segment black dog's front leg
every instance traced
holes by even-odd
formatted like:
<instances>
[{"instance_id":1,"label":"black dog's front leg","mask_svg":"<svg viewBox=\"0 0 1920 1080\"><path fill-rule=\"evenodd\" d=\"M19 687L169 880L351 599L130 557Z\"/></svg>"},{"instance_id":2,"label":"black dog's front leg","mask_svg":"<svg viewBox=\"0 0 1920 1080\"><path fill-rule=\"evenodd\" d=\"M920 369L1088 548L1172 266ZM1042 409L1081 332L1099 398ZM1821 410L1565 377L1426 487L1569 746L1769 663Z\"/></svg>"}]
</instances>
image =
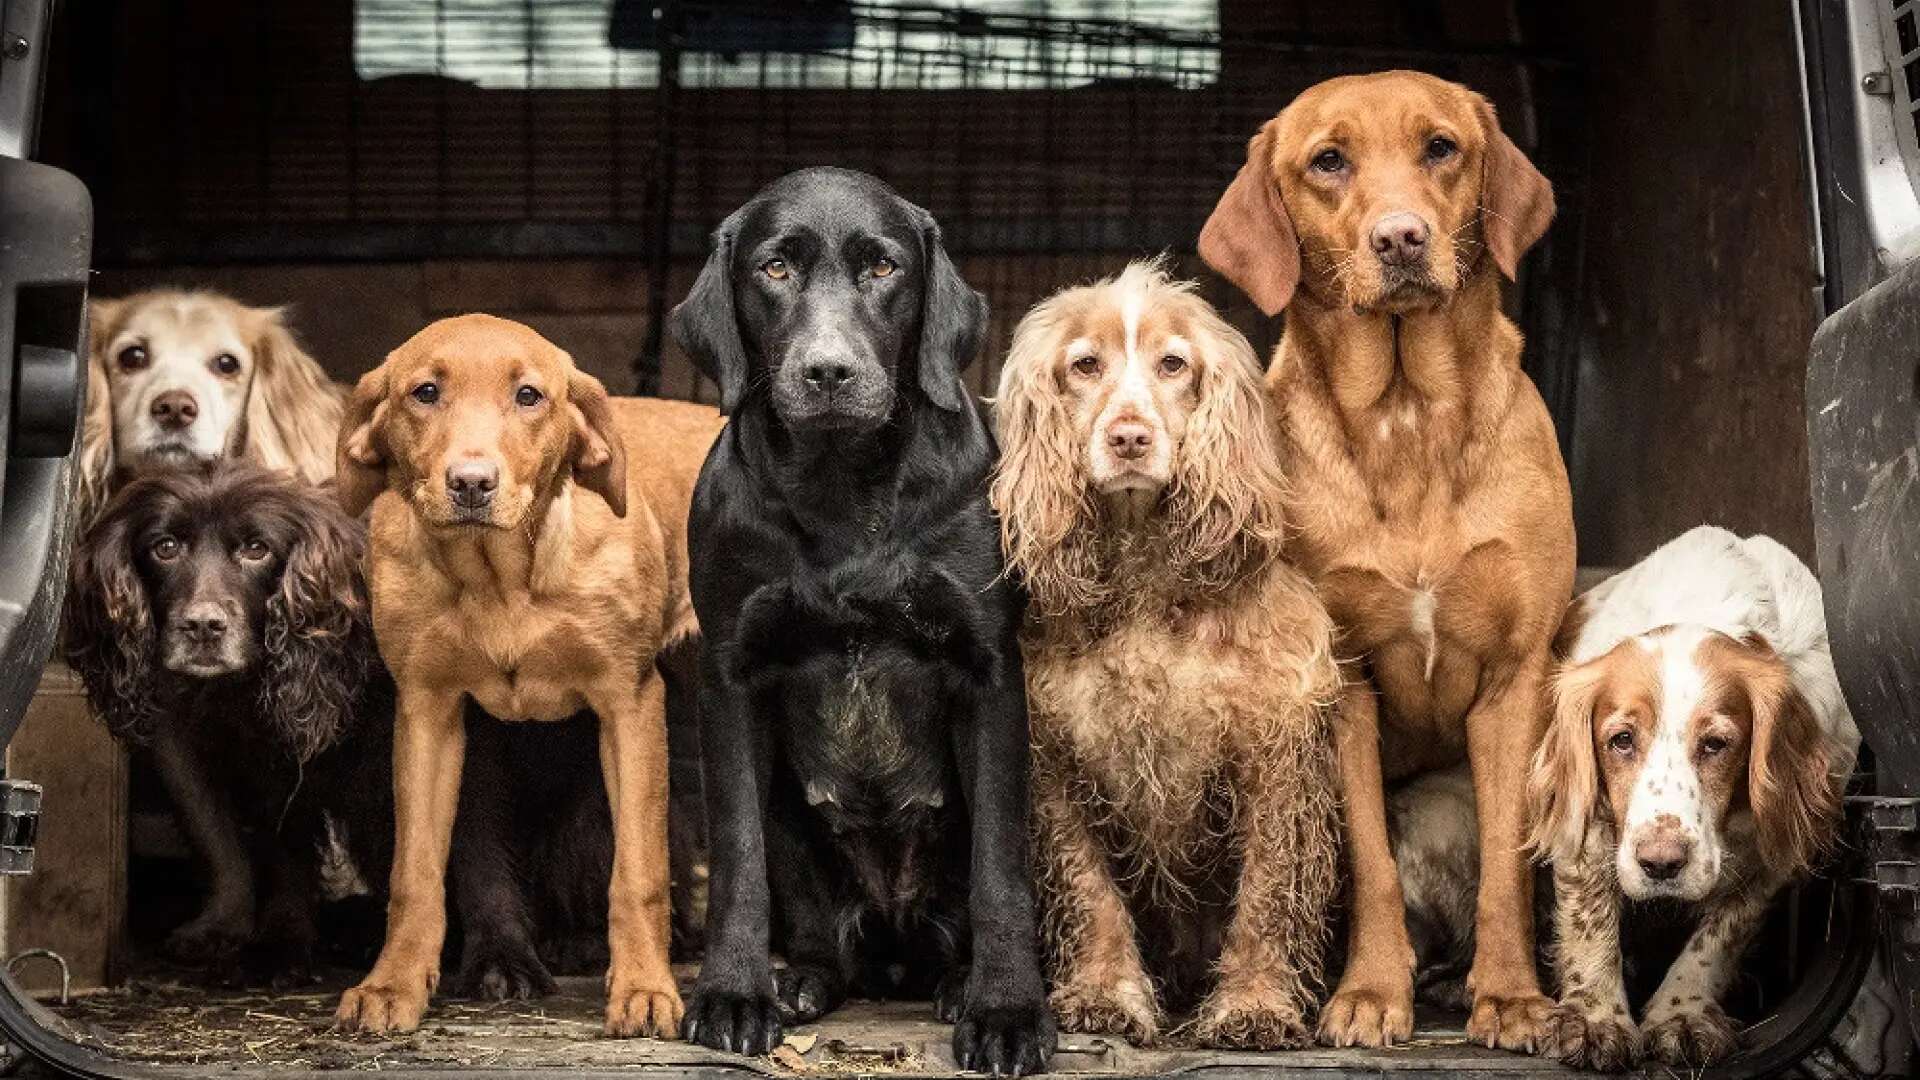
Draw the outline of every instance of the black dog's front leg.
<instances>
[{"instance_id":1,"label":"black dog's front leg","mask_svg":"<svg viewBox=\"0 0 1920 1080\"><path fill-rule=\"evenodd\" d=\"M769 1053L783 1038L770 957L770 910L764 818L771 764L770 733L756 715L749 692L724 674L711 656L703 658L699 710L710 863L707 953L687 1007L683 1030L686 1040L714 1049L756 1056Z\"/></svg>"},{"instance_id":2,"label":"black dog's front leg","mask_svg":"<svg viewBox=\"0 0 1920 1080\"><path fill-rule=\"evenodd\" d=\"M1056 1046L1056 1029L1046 1000L1038 961L1035 904L1027 860L1029 739L1023 676L1015 646L995 681L977 689L977 703L971 723L958 725L955 750L968 798L972 829L970 908L973 942L973 962L953 1040L954 1055L961 1068L1003 1075L1022 1075L1044 1071Z\"/></svg>"}]
</instances>

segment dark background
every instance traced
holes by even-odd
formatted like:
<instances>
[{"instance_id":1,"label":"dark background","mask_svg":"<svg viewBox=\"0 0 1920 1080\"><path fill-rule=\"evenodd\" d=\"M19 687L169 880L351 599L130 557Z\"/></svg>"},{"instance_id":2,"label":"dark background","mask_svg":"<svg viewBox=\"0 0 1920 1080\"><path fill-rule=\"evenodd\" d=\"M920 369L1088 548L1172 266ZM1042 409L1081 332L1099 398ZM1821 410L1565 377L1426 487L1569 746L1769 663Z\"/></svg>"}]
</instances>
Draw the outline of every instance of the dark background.
<instances>
[{"instance_id":1,"label":"dark background","mask_svg":"<svg viewBox=\"0 0 1920 1080\"><path fill-rule=\"evenodd\" d=\"M874 171L940 216L965 276L993 302L994 336L973 375L984 392L1018 315L1053 289L1117 270L1128 257L1170 251L1195 275L1194 237L1257 126L1306 85L1341 73L1410 66L1466 82L1493 98L1509 131L1557 185L1562 213L1508 301L1529 337L1526 364L1552 407L1570 458L1584 565L1624 565L1695 523L1766 532L1811 557L1803 396L1805 354L1817 313L1797 62L1788 4L1654 1L1546 4L1514 0L1219 0L1217 32L1165 31L1167 0L1115 0L1095 18L1066 18L1040 0L970 12L845 3L665 4L684 40L678 88L483 89L428 73L364 81L355 74L352 0L67 0L60 15L39 156L79 172L96 195L100 296L161 284L215 286L256 304L290 303L294 328L332 373L349 380L433 317L486 310L533 324L615 388L712 399L683 357L653 348L659 308L682 297L703 257L706 232L756 187L801 164L832 163ZM748 51L727 59L698 47L728 24L791 44L812 35L855 64L828 86L803 53ZM1280 329L1217 280L1206 291L1265 349ZM849 24L884 44L912 30L912 49L834 44ZM582 33L606 41L606 11L570 0ZM738 15L798 10L812 18L780 26ZM460 3L421 0L420 8L458 19ZM733 89L710 89L720 65L731 65ZM959 69L971 89L937 89Z\"/></svg>"}]
</instances>

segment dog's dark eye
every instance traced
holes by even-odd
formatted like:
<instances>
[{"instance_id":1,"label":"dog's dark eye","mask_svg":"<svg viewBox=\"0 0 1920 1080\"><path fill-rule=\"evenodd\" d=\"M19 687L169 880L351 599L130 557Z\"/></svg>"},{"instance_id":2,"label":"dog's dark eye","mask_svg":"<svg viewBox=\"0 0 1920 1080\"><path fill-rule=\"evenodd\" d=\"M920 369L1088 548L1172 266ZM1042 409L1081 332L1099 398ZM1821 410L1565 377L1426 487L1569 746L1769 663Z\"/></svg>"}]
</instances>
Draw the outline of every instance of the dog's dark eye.
<instances>
[{"instance_id":1,"label":"dog's dark eye","mask_svg":"<svg viewBox=\"0 0 1920 1080\"><path fill-rule=\"evenodd\" d=\"M1434 136L1427 144L1425 152L1428 162L1437 163L1453 156L1458 150L1457 144L1451 139L1445 136Z\"/></svg>"},{"instance_id":2,"label":"dog's dark eye","mask_svg":"<svg viewBox=\"0 0 1920 1080\"><path fill-rule=\"evenodd\" d=\"M153 557L159 561L170 561L178 557L183 552L184 547L177 539L170 536L163 536L152 542L149 549Z\"/></svg>"},{"instance_id":3,"label":"dog's dark eye","mask_svg":"<svg viewBox=\"0 0 1920 1080\"><path fill-rule=\"evenodd\" d=\"M216 370L223 375L231 375L238 372L241 365L237 357L229 353L222 353L215 358L214 363Z\"/></svg>"},{"instance_id":4,"label":"dog's dark eye","mask_svg":"<svg viewBox=\"0 0 1920 1080\"><path fill-rule=\"evenodd\" d=\"M1699 742L1699 752L1706 757L1715 757L1725 752L1729 746L1728 740L1719 736L1708 736Z\"/></svg>"},{"instance_id":5,"label":"dog's dark eye","mask_svg":"<svg viewBox=\"0 0 1920 1080\"><path fill-rule=\"evenodd\" d=\"M134 371L146 368L150 361L149 353L143 345L130 345L120 351L117 357L117 362L121 369L128 371Z\"/></svg>"},{"instance_id":6,"label":"dog's dark eye","mask_svg":"<svg viewBox=\"0 0 1920 1080\"><path fill-rule=\"evenodd\" d=\"M788 279L790 270L784 260L776 258L767 261L760 266L761 272L771 279L776 281Z\"/></svg>"},{"instance_id":7,"label":"dog's dark eye","mask_svg":"<svg viewBox=\"0 0 1920 1080\"><path fill-rule=\"evenodd\" d=\"M519 406L530 408L537 405L544 399L544 395L537 389L529 385L522 385L516 392L516 401Z\"/></svg>"},{"instance_id":8,"label":"dog's dark eye","mask_svg":"<svg viewBox=\"0 0 1920 1080\"><path fill-rule=\"evenodd\" d=\"M411 392L411 397L420 404L431 405L438 401L440 390L436 383L428 381L416 386Z\"/></svg>"},{"instance_id":9,"label":"dog's dark eye","mask_svg":"<svg viewBox=\"0 0 1920 1080\"><path fill-rule=\"evenodd\" d=\"M1098 357L1091 355L1084 355L1071 360L1071 366L1074 371L1082 375L1094 375L1099 371L1100 363Z\"/></svg>"},{"instance_id":10,"label":"dog's dark eye","mask_svg":"<svg viewBox=\"0 0 1920 1080\"><path fill-rule=\"evenodd\" d=\"M1160 361L1160 369L1162 374L1170 376L1177 374L1187 366L1187 362L1184 358L1174 354L1169 354L1162 357Z\"/></svg>"},{"instance_id":11,"label":"dog's dark eye","mask_svg":"<svg viewBox=\"0 0 1920 1080\"><path fill-rule=\"evenodd\" d=\"M881 257L872 264L869 273L876 278L884 278L892 275L897 268L897 264L889 258Z\"/></svg>"},{"instance_id":12,"label":"dog's dark eye","mask_svg":"<svg viewBox=\"0 0 1920 1080\"><path fill-rule=\"evenodd\" d=\"M1323 173L1336 173L1342 170L1346 164L1346 160L1340 150L1329 148L1322 151L1313 158L1311 162L1312 168Z\"/></svg>"},{"instance_id":13,"label":"dog's dark eye","mask_svg":"<svg viewBox=\"0 0 1920 1080\"><path fill-rule=\"evenodd\" d=\"M1630 731L1619 731L1608 740L1607 746L1615 752L1624 755L1633 753L1635 743L1634 734Z\"/></svg>"},{"instance_id":14,"label":"dog's dark eye","mask_svg":"<svg viewBox=\"0 0 1920 1080\"><path fill-rule=\"evenodd\" d=\"M268 558L271 554L271 550L266 543L258 538L248 540L239 547L237 553L240 558L247 561L258 561Z\"/></svg>"}]
</instances>

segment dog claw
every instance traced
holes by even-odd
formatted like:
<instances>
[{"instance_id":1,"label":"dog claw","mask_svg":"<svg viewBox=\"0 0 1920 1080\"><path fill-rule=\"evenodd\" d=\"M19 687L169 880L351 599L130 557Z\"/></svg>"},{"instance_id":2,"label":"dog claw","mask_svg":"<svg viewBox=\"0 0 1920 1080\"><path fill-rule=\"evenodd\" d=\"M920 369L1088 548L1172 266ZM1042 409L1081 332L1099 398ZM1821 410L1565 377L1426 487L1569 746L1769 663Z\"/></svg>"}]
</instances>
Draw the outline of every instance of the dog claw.
<instances>
[{"instance_id":1,"label":"dog claw","mask_svg":"<svg viewBox=\"0 0 1920 1080\"><path fill-rule=\"evenodd\" d=\"M839 989L839 981L834 974L822 968L806 965L783 968L775 974L776 996L780 1009L782 1021L787 1024L806 1024L835 1009L845 995Z\"/></svg>"},{"instance_id":2,"label":"dog claw","mask_svg":"<svg viewBox=\"0 0 1920 1080\"><path fill-rule=\"evenodd\" d=\"M1410 980L1405 987L1392 989L1370 986L1342 986L1322 1011L1316 1037L1322 1044L1339 1048L1358 1047L1379 1048L1407 1041L1412 1035L1412 991Z\"/></svg>"},{"instance_id":3,"label":"dog claw","mask_svg":"<svg viewBox=\"0 0 1920 1080\"><path fill-rule=\"evenodd\" d=\"M1538 1049L1539 1054L1572 1067L1604 1072L1622 1072L1637 1064L1641 1056L1641 1036L1628 1017L1607 1015L1591 1016L1571 1007L1562 1005L1556 1007L1547 1018Z\"/></svg>"},{"instance_id":4,"label":"dog claw","mask_svg":"<svg viewBox=\"0 0 1920 1080\"><path fill-rule=\"evenodd\" d=\"M1676 1068L1693 1069L1709 1066L1731 1055L1738 1047L1738 1035L1723 1011L1716 1005L1709 1003L1698 1011L1674 1014L1660 1019L1650 1018L1642 1033L1646 1056Z\"/></svg>"},{"instance_id":5,"label":"dog claw","mask_svg":"<svg viewBox=\"0 0 1920 1080\"><path fill-rule=\"evenodd\" d=\"M1051 1012L1042 1002L1029 1005L967 1008L953 1030L953 1054L960 1069L1000 1076L1024 1076L1044 1071L1056 1047L1057 1036Z\"/></svg>"},{"instance_id":6,"label":"dog claw","mask_svg":"<svg viewBox=\"0 0 1920 1080\"><path fill-rule=\"evenodd\" d=\"M779 1004L771 994L747 994L696 988L684 1013L683 1034L687 1041L715 1050L751 1056L764 1056L780 1043L783 1033Z\"/></svg>"},{"instance_id":7,"label":"dog claw","mask_svg":"<svg viewBox=\"0 0 1920 1080\"><path fill-rule=\"evenodd\" d=\"M403 985L394 979L377 981L371 978L345 992L335 1014L334 1029L345 1032L386 1033L393 1032L402 1033L416 1031L425 1012L430 995L425 979L416 986Z\"/></svg>"}]
</instances>

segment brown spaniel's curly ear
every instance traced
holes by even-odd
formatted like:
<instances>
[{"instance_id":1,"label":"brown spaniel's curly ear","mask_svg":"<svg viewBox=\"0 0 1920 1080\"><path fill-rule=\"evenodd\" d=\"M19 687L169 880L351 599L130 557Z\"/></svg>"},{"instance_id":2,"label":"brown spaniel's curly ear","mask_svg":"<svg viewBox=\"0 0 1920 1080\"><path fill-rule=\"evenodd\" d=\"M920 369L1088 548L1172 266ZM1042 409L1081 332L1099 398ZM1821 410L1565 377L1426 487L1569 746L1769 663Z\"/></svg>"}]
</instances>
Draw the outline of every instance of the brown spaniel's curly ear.
<instances>
[{"instance_id":1,"label":"brown spaniel's curly ear","mask_svg":"<svg viewBox=\"0 0 1920 1080\"><path fill-rule=\"evenodd\" d=\"M1581 854L1591 820L1601 805L1593 733L1594 712L1605 673L1605 657L1563 669L1551 684L1552 716L1526 782L1531 826L1527 845L1535 854L1565 866Z\"/></svg>"},{"instance_id":2,"label":"brown spaniel's curly ear","mask_svg":"<svg viewBox=\"0 0 1920 1080\"><path fill-rule=\"evenodd\" d=\"M1760 848L1767 865L1790 876L1809 871L1820 854L1833 842L1842 813L1840 793L1831 776L1832 750L1806 699L1793 684L1790 670L1763 640L1751 635L1742 643L1756 661L1744 672L1753 724L1748 773L1748 794Z\"/></svg>"},{"instance_id":3,"label":"brown spaniel's curly ear","mask_svg":"<svg viewBox=\"0 0 1920 1080\"><path fill-rule=\"evenodd\" d=\"M1482 236L1498 268L1510 281L1516 278L1520 258L1543 236L1555 213L1555 200L1550 183L1502 130L1492 105L1481 97L1476 106L1485 139L1481 200Z\"/></svg>"},{"instance_id":4,"label":"brown spaniel's curly ear","mask_svg":"<svg viewBox=\"0 0 1920 1080\"><path fill-rule=\"evenodd\" d=\"M245 410L247 443L251 458L272 469L290 471L309 483L320 484L333 476L336 468L336 445L343 415L341 394L316 361L301 348L286 325L282 308L248 308L255 365Z\"/></svg>"},{"instance_id":5,"label":"brown spaniel's curly ear","mask_svg":"<svg viewBox=\"0 0 1920 1080\"><path fill-rule=\"evenodd\" d=\"M750 363L738 326L731 279L732 239L744 207L733 214L715 231L712 251L688 296L670 312L668 326L670 334L702 372L717 382L721 394L720 411L731 415L743 401L748 388Z\"/></svg>"},{"instance_id":6,"label":"brown spaniel's curly ear","mask_svg":"<svg viewBox=\"0 0 1920 1080\"><path fill-rule=\"evenodd\" d=\"M614 420L610 398L604 386L596 377L576 369L569 374L567 403L574 422L572 475L577 484L601 495L618 518L627 513L626 447Z\"/></svg>"},{"instance_id":7,"label":"brown spaniel's curly ear","mask_svg":"<svg viewBox=\"0 0 1920 1080\"><path fill-rule=\"evenodd\" d=\"M971 407L969 394L959 375L971 364L984 338L988 315L987 301L965 282L944 247L942 234L931 216L923 210L922 242L927 268L922 301L922 330L918 353L918 379L921 390L938 408L957 413Z\"/></svg>"},{"instance_id":8,"label":"brown spaniel's curly ear","mask_svg":"<svg viewBox=\"0 0 1920 1080\"><path fill-rule=\"evenodd\" d=\"M1274 121L1270 121L1248 143L1248 157L1206 221L1198 241L1198 252L1208 265L1244 291L1267 316L1276 315L1288 305L1301 279L1301 260L1297 235L1273 175Z\"/></svg>"},{"instance_id":9,"label":"brown spaniel's curly ear","mask_svg":"<svg viewBox=\"0 0 1920 1080\"><path fill-rule=\"evenodd\" d=\"M157 634L146 591L133 565L133 523L141 490L126 489L104 509L98 521L85 532L76 545L71 563L65 603L65 656L70 667L81 677L93 710L115 735L138 742L151 737L160 715L154 683Z\"/></svg>"},{"instance_id":10,"label":"brown spaniel's curly ear","mask_svg":"<svg viewBox=\"0 0 1920 1080\"><path fill-rule=\"evenodd\" d=\"M349 515L359 517L386 486L389 454L384 430L389 389L388 366L383 365L362 375L349 399L339 430L336 457L337 494L340 503Z\"/></svg>"},{"instance_id":11,"label":"brown spaniel's curly ear","mask_svg":"<svg viewBox=\"0 0 1920 1080\"><path fill-rule=\"evenodd\" d=\"M301 500L290 515L300 521L303 529L286 559L277 589L268 597L263 638L264 660L258 690L261 713L297 761L309 761L344 732L372 673L375 653L365 581L365 530L361 523L328 503L323 492L289 484L290 491L274 497Z\"/></svg>"}]
</instances>

